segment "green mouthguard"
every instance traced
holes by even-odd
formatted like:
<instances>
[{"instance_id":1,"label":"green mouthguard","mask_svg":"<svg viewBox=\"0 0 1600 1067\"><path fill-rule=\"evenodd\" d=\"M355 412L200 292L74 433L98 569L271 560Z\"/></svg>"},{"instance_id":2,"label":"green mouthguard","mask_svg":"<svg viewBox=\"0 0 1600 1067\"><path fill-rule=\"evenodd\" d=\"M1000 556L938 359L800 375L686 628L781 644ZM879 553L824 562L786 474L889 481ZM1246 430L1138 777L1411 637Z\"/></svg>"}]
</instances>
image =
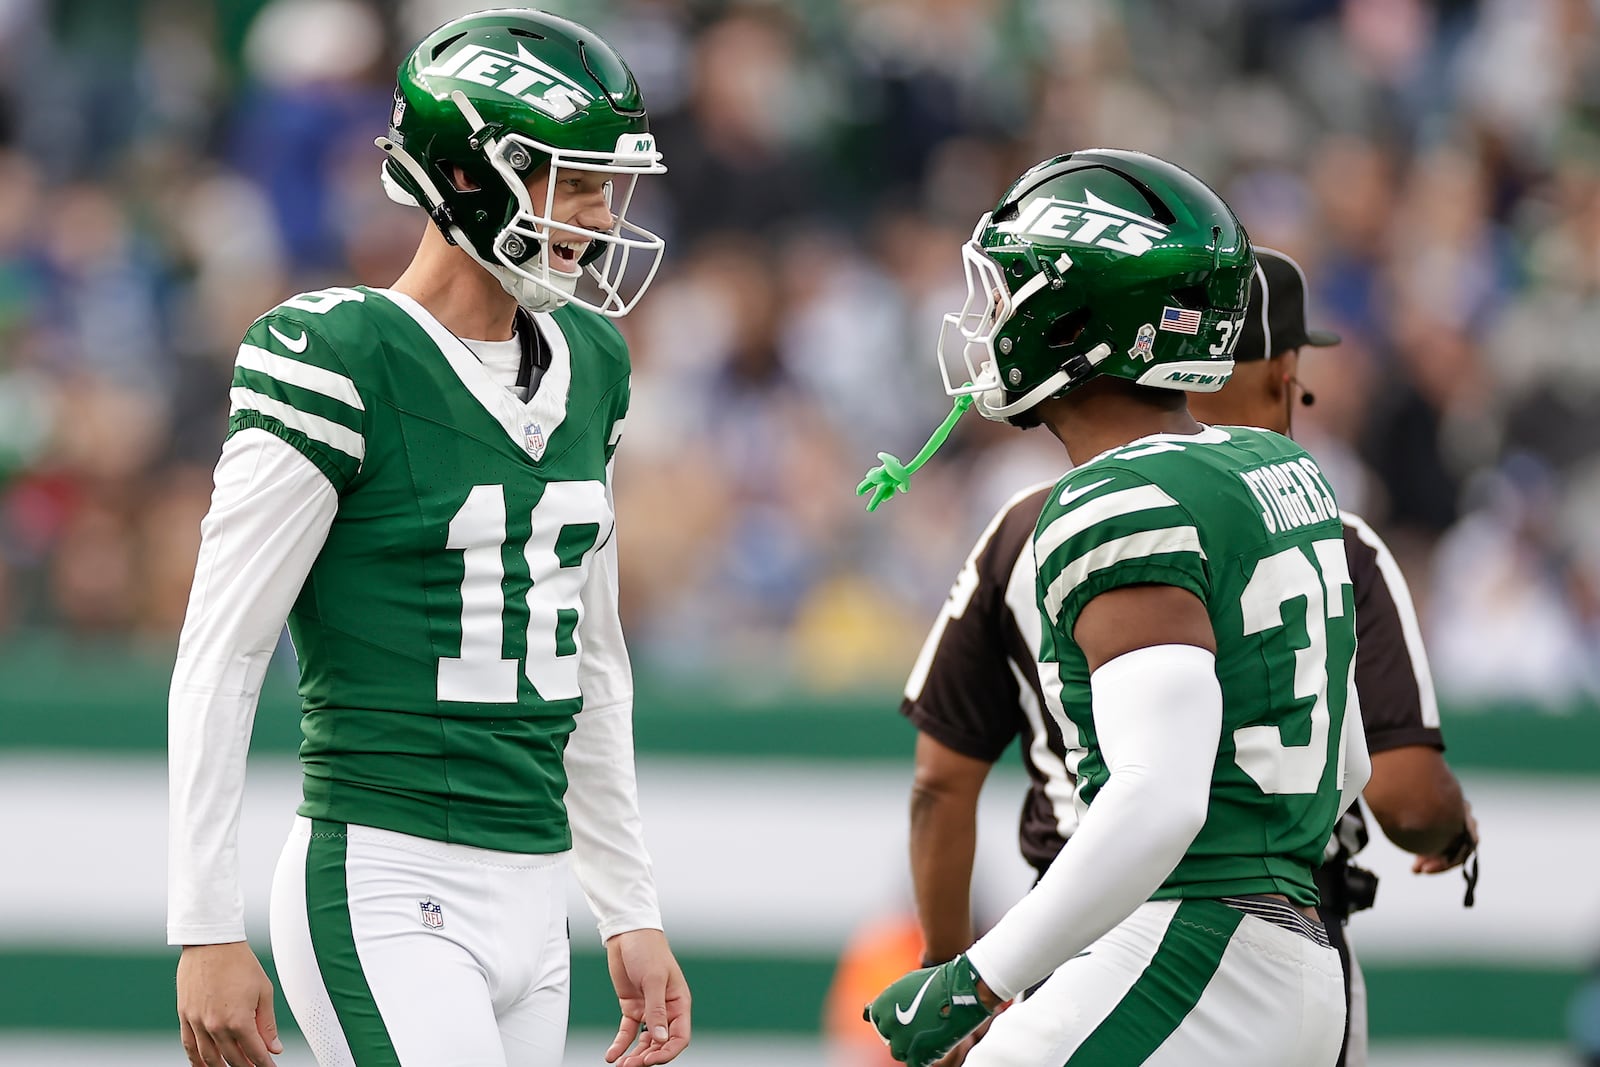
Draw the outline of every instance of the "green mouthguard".
<instances>
[{"instance_id":1,"label":"green mouthguard","mask_svg":"<svg viewBox=\"0 0 1600 1067\"><path fill-rule=\"evenodd\" d=\"M911 461L903 464L893 455L883 452L877 453L882 464L870 470L856 489L857 496L871 494L867 503L868 512L874 511L897 492L908 493L911 476L931 458L945 442L961 415L973 404L973 396L969 394L957 398L949 414Z\"/></svg>"}]
</instances>

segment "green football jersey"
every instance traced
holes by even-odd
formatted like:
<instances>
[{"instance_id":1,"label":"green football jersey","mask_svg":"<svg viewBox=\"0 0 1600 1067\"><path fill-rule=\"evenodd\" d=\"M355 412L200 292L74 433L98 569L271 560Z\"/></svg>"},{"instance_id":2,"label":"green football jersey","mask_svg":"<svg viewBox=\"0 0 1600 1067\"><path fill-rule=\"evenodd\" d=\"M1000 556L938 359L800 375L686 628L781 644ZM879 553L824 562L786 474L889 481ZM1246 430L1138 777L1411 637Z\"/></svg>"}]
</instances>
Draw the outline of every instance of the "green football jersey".
<instances>
[{"instance_id":1,"label":"green football jersey","mask_svg":"<svg viewBox=\"0 0 1600 1067\"><path fill-rule=\"evenodd\" d=\"M1050 496L1036 530L1037 589L1043 620L1041 676L1052 689L1057 682L1070 767L1078 776L1078 804L1090 806L1109 775L1095 735L1087 661L1072 637L1079 613L1094 596L1120 586L1153 583L1186 588L1205 603L1215 634L1224 717L1205 824L1155 898L1206 897L1280 892L1301 906L1318 903L1313 876L1337 817L1344 772L1343 723L1353 688L1355 637L1353 595L1335 497L1315 461L1291 440L1265 430L1212 426L1196 436L1156 435L1100 456L1067 474Z\"/></svg>"},{"instance_id":2,"label":"green football jersey","mask_svg":"<svg viewBox=\"0 0 1600 1067\"><path fill-rule=\"evenodd\" d=\"M472 352L407 297L381 290L335 288L292 298L251 325L232 379L230 434L256 426L294 446L325 474L340 495L333 525L288 618L300 661L305 815L504 851L543 853L569 848L563 752L584 698L579 683L581 597L592 559L614 528L607 469L629 401L629 361L620 333L602 316L571 307L534 317L552 358L539 389L526 404L494 381Z\"/></svg>"}]
</instances>

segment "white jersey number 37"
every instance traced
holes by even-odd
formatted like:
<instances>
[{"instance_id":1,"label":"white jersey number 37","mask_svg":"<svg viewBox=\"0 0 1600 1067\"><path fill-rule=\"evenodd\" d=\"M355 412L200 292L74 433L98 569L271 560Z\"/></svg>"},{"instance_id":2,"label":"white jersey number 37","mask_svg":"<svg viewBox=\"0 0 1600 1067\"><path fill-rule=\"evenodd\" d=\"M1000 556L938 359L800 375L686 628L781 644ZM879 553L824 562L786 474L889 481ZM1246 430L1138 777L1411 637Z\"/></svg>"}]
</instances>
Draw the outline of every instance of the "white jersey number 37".
<instances>
[{"instance_id":1,"label":"white jersey number 37","mask_svg":"<svg viewBox=\"0 0 1600 1067\"><path fill-rule=\"evenodd\" d=\"M1330 714L1327 672L1327 621L1345 615L1344 588L1352 585L1343 544L1339 539L1321 539L1310 545L1316 563L1299 547L1286 549L1259 561L1241 597L1245 635L1264 633L1284 626L1284 607L1296 599L1303 599L1308 646L1294 650L1293 696L1298 700L1312 699L1310 741L1303 746L1284 745L1279 725L1256 725L1234 731L1237 763L1266 794L1308 794L1318 792L1329 753ZM1338 785L1342 786L1344 763L1343 730L1338 740ZM1354 660L1352 656L1347 693L1354 693Z\"/></svg>"}]
</instances>

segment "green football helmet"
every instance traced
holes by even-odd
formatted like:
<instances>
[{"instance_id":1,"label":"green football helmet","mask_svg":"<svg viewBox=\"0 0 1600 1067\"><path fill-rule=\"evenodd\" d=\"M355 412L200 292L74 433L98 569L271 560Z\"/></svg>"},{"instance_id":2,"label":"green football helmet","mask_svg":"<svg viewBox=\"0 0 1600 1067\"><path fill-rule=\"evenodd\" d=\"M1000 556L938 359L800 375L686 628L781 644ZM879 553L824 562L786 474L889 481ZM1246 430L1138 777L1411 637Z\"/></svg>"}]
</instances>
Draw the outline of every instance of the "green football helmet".
<instances>
[{"instance_id":1,"label":"green football helmet","mask_svg":"<svg viewBox=\"0 0 1600 1067\"><path fill-rule=\"evenodd\" d=\"M619 54L596 34L575 22L525 8L476 12L443 25L422 41L399 67L389 134L375 142L388 154L382 172L385 188L396 201L423 207L447 239L463 248L526 308L540 312L571 302L616 318L630 311L655 275L665 245L660 237L626 220L637 177L666 171L653 139L638 86ZM551 213L560 171L603 173L613 223L603 231L554 220ZM525 180L547 164L550 172L543 204L534 204ZM552 245L584 246L569 271L552 260ZM576 286L586 272L599 295L580 296ZM471 188L457 188L453 168L461 167Z\"/></svg>"},{"instance_id":2,"label":"green football helmet","mask_svg":"<svg viewBox=\"0 0 1600 1067\"><path fill-rule=\"evenodd\" d=\"M983 217L963 250L968 295L961 311L946 316L939 340L939 365L948 396L974 395L979 412L992 420L1031 423L1029 412L1043 400L1068 393L1095 376L1112 376L1151 387L1206 392L1218 390L1230 379L1255 261L1246 231L1225 202L1201 180L1174 164L1136 152L1092 148L1053 158L1030 169L1007 190L992 213ZM956 380L951 370L963 364L967 374Z\"/></svg>"}]
</instances>

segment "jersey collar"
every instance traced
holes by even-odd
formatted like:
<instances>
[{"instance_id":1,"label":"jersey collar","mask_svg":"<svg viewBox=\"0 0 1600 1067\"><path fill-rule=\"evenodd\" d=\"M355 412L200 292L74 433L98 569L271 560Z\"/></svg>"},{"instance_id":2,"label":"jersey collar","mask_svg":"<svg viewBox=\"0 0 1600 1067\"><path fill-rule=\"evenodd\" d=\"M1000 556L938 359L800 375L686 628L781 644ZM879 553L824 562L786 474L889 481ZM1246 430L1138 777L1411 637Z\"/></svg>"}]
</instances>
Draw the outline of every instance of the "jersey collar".
<instances>
[{"instance_id":1,"label":"jersey collar","mask_svg":"<svg viewBox=\"0 0 1600 1067\"><path fill-rule=\"evenodd\" d=\"M528 314L545 341L551 360L537 391L525 402L497 383L473 352L414 299L390 289L373 289L401 309L427 333L463 385L508 435L518 450L531 455L536 462L544 455L546 444L566 417L572 374L570 344L552 314L543 311ZM537 451L530 443L530 438L539 440Z\"/></svg>"}]
</instances>

